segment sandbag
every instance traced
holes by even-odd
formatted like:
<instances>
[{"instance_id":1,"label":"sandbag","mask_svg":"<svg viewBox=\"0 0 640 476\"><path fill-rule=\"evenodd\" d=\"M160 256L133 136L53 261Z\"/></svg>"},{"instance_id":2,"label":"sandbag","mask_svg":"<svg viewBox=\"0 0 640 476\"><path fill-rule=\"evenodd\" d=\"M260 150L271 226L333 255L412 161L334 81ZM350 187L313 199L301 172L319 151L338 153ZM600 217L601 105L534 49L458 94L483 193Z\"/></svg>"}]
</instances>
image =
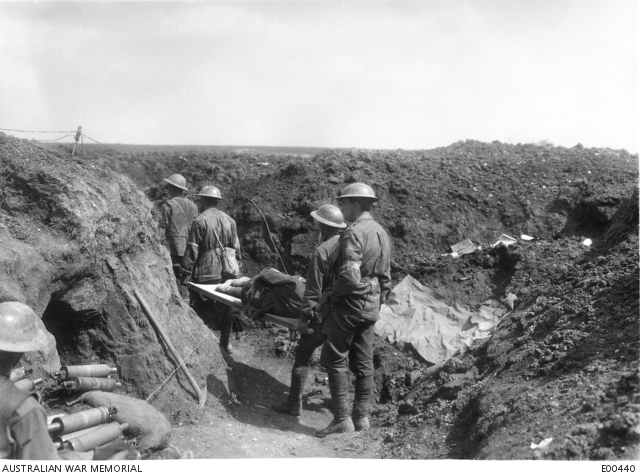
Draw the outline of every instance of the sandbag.
<instances>
[{"instance_id":1,"label":"sandbag","mask_svg":"<svg viewBox=\"0 0 640 476\"><path fill-rule=\"evenodd\" d=\"M117 412L113 417L113 421L129 424L129 432L138 438L138 447L141 451L160 450L166 447L170 439L171 426L168 420L157 410L145 401L123 395L98 391L89 391L84 396L83 401L94 407L103 406L117 408Z\"/></svg>"}]
</instances>

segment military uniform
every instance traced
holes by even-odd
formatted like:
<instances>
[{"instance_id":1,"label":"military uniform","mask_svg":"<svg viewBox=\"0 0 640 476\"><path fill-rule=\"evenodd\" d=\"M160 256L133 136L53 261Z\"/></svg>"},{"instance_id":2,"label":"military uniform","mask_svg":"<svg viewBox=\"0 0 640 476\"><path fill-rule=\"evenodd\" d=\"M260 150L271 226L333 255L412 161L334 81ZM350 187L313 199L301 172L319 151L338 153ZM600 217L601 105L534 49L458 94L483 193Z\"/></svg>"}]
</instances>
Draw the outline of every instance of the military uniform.
<instances>
[{"instance_id":1,"label":"military uniform","mask_svg":"<svg viewBox=\"0 0 640 476\"><path fill-rule=\"evenodd\" d=\"M186 249L188 236L191 224L198 213L198 208L191 200L181 197L174 197L163 203L161 210L160 221L159 226L165 229L165 238L164 243L170 254L173 266L175 271L179 268L181 261ZM177 277L177 283L182 295L186 298L188 294L186 288L180 284L178 275Z\"/></svg>"},{"instance_id":2,"label":"military uniform","mask_svg":"<svg viewBox=\"0 0 640 476\"><path fill-rule=\"evenodd\" d=\"M272 408L279 412L294 415L300 415L302 394L308 377L310 361L314 351L324 343L324 336L322 332L322 321L330 309L327 291L333 280L331 269L336 256L340 235L336 234L318 245L311 256L306 281L306 286L300 307L299 322L313 331L311 334L303 333L295 350L295 357L291 375L291 381L288 399L284 404L276 404Z\"/></svg>"},{"instance_id":3,"label":"military uniform","mask_svg":"<svg viewBox=\"0 0 640 476\"><path fill-rule=\"evenodd\" d=\"M235 221L225 213L213 207L199 214L191 224L186 250L180 265L181 271L184 275L190 275L190 281L199 284L217 284L221 282L222 274L221 254L225 251L220 249L220 243L223 247L234 248L239 252L240 248ZM206 299L197 292L191 291L191 306L205 321L215 317L219 320L221 335L221 346L227 347L233 321L233 315L230 307L223 304L217 305L215 301Z\"/></svg>"},{"instance_id":4,"label":"military uniform","mask_svg":"<svg viewBox=\"0 0 640 476\"><path fill-rule=\"evenodd\" d=\"M305 291L302 302L299 321L308 324L309 328L313 330L313 334L302 334L295 351L294 369L301 367L307 368L314 351L324 343L324 337L322 330L322 320L327 314L319 312L318 306L325 301L327 295L325 294L333 279L331 274L332 254L336 251L340 235L334 235L324 242L318 245L311 256L307 275Z\"/></svg>"},{"instance_id":5,"label":"military uniform","mask_svg":"<svg viewBox=\"0 0 640 476\"><path fill-rule=\"evenodd\" d=\"M45 412L41 405L27 393L19 389L8 379L0 376L0 459L41 460L79 459L88 460L92 459L94 452L57 451L48 433Z\"/></svg>"},{"instance_id":6,"label":"military uniform","mask_svg":"<svg viewBox=\"0 0 640 476\"><path fill-rule=\"evenodd\" d=\"M327 314L331 306L325 304L328 298L327 291L333 280L331 270L337 249L340 235L336 234L317 246L311 256L306 281L306 286L301 306L299 321L313 329L314 334L303 334L296 348L294 366L307 366L315 349L322 345L324 341L324 337L322 333L322 320Z\"/></svg>"},{"instance_id":7,"label":"military uniform","mask_svg":"<svg viewBox=\"0 0 640 476\"><path fill-rule=\"evenodd\" d=\"M338 420L343 420L349 417L346 401L346 387L347 357L349 362L349 368L356 377L355 388L355 397L352 416L355 422L368 416L370 399L373 389L373 348L374 324L379 318L379 308L386 299L390 291L390 266L391 244L387 233L372 217L369 212L363 212L345 231L340 240L338 255L335 266L336 278L329 293L332 308L323 324L323 332L326 336L321 357L322 364L328 371L332 387L332 404L334 408L334 417Z\"/></svg>"},{"instance_id":8,"label":"military uniform","mask_svg":"<svg viewBox=\"0 0 640 476\"><path fill-rule=\"evenodd\" d=\"M87 452L74 452L66 450L57 452L48 432L45 411L30 394L19 389L10 379L11 372L22 358L25 352L32 352L45 349L48 339L48 335L34 311L24 303L13 301L0 302L0 459L43 460L70 459L128 459L132 456L139 456L138 452L132 452L126 444L118 439Z\"/></svg>"},{"instance_id":9,"label":"military uniform","mask_svg":"<svg viewBox=\"0 0 640 476\"><path fill-rule=\"evenodd\" d=\"M187 244L187 240L191 224L198 214L198 208L191 200L181 197L175 197L168 200L162 205L160 223L160 227L165 228L165 245L169 251L171 256L179 258L178 264L184 254Z\"/></svg>"}]
</instances>

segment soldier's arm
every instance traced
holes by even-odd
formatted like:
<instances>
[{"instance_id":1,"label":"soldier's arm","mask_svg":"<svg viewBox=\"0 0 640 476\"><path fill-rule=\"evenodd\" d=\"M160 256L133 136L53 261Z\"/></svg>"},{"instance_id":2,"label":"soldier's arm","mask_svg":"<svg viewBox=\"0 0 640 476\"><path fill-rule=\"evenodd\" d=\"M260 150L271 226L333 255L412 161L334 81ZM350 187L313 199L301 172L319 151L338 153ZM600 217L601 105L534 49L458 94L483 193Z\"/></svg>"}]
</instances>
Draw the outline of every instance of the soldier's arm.
<instances>
[{"instance_id":1,"label":"soldier's arm","mask_svg":"<svg viewBox=\"0 0 640 476\"><path fill-rule=\"evenodd\" d=\"M234 220L231 220L231 225L233 248L237 250L238 258L238 259L242 259L239 240L237 234L237 228L236 224Z\"/></svg>"},{"instance_id":2,"label":"soldier's arm","mask_svg":"<svg viewBox=\"0 0 640 476\"><path fill-rule=\"evenodd\" d=\"M187 242L187 246L180 265L180 271L183 276L190 276L199 253L199 248L198 244L201 242L202 236L202 231L199 226L198 222L194 220L191 225Z\"/></svg>"},{"instance_id":3,"label":"soldier's arm","mask_svg":"<svg viewBox=\"0 0 640 476\"><path fill-rule=\"evenodd\" d=\"M383 265L382 273L378 277L380 288L380 306L385 303L391 290L391 267L390 263L391 251L391 244L387 237L381 237L386 239L385 255L382 256L382 267Z\"/></svg>"},{"instance_id":4,"label":"soldier's arm","mask_svg":"<svg viewBox=\"0 0 640 476\"><path fill-rule=\"evenodd\" d=\"M306 285L302 300L299 319L300 323L307 325L313 316L322 294L322 284L324 275L322 267L322 259L317 249L311 255L306 281Z\"/></svg>"},{"instance_id":5,"label":"soldier's arm","mask_svg":"<svg viewBox=\"0 0 640 476\"><path fill-rule=\"evenodd\" d=\"M160 217L158 225L158 227L166 230L170 221L171 209L166 203L164 203L161 208Z\"/></svg>"},{"instance_id":6,"label":"soldier's arm","mask_svg":"<svg viewBox=\"0 0 640 476\"><path fill-rule=\"evenodd\" d=\"M380 306L385 303L391 290L391 281L390 266L388 266L384 273L378 277L380 288Z\"/></svg>"},{"instance_id":7,"label":"soldier's arm","mask_svg":"<svg viewBox=\"0 0 640 476\"><path fill-rule=\"evenodd\" d=\"M356 234L348 230L343 236L340 246L341 266L338 271L336 279L331 289L330 294L332 301L336 301L343 297L347 296L359 285L361 278L360 268L362 261L363 253L362 246Z\"/></svg>"}]
</instances>

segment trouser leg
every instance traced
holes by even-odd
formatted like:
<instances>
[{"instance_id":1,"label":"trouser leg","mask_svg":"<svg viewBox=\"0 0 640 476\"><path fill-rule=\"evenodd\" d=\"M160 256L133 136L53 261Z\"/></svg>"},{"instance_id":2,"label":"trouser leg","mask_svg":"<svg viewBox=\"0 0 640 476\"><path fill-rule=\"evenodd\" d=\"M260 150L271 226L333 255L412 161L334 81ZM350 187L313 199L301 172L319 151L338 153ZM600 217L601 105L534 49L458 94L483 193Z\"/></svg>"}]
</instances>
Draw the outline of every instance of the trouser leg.
<instances>
[{"instance_id":1,"label":"trouser leg","mask_svg":"<svg viewBox=\"0 0 640 476\"><path fill-rule=\"evenodd\" d=\"M308 327L313 330L314 334L304 334L299 341L295 351L295 359L291 374L291 381L289 395L286 402L271 406L276 412L299 416L301 412L301 406L302 396L309 372L309 363L315 349L322 345L324 341L324 337L321 332L322 324L312 324Z\"/></svg>"},{"instance_id":2,"label":"trouser leg","mask_svg":"<svg viewBox=\"0 0 640 476\"><path fill-rule=\"evenodd\" d=\"M183 257L179 256L171 255L172 266L176 278L176 282L180 296L186 301L189 301L190 297L190 293L188 287L180 283L180 279L177 272L181 262L182 258Z\"/></svg>"},{"instance_id":3,"label":"trouser leg","mask_svg":"<svg viewBox=\"0 0 640 476\"><path fill-rule=\"evenodd\" d=\"M373 384L374 382L373 375L364 377L362 376L356 376L355 385L355 394L352 415L354 426L357 431L365 430L369 428L370 399L373 393Z\"/></svg>"},{"instance_id":4,"label":"trouser leg","mask_svg":"<svg viewBox=\"0 0 640 476\"><path fill-rule=\"evenodd\" d=\"M217 327L220 331L220 346L230 354L233 350L229 342L231 334L233 321L234 316L232 310L229 306L217 302L213 300L205 298L199 293L190 289L190 298L191 306L194 310L203 320L208 326L217 321ZM219 280L213 281L201 282L198 284L219 284Z\"/></svg>"},{"instance_id":5,"label":"trouser leg","mask_svg":"<svg viewBox=\"0 0 640 476\"><path fill-rule=\"evenodd\" d=\"M333 433L341 433L354 431L354 426L349 413L348 388L348 374L344 372L329 371L328 373L331 396L331 407L333 415L333 420L324 430L320 430L316 433L318 437L324 437Z\"/></svg>"},{"instance_id":6,"label":"trouser leg","mask_svg":"<svg viewBox=\"0 0 640 476\"><path fill-rule=\"evenodd\" d=\"M215 310L217 315L220 328L220 346L230 354L232 351L232 347L229 342L231 334L233 321L234 316L230 307L222 304L216 303Z\"/></svg>"},{"instance_id":7,"label":"trouser leg","mask_svg":"<svg viewBox=\"0 0 640 476\"><path fill-rule=\"evenodd\" d=\"M271 408L277 412L294 416L300 416L302 404L302 395L308 376L309 371L308 367L293 367L291 374L291 381L289 395L286 401L274 404Z\"/></svg>"},{"instance_id":8,"label":"trouser leg","mask_svg":"<svg viewBox=\"0 0 640 476\"><path fill-rule=\"evenodd\" d=\"M333 309L326 318L323 327L323 332L326 337L321 356L322 365L327 368L331 395L331 407L334 419L326 429L317 432L317 436L322 437L335 433L354 431L354 426L349 414L347 360L353 338L356 333L360 320L346 316L339 316Z\"/></svg>"},{"instance_id":9,"label":"trouser leg","mask_svg":"<svg viewBox=\"0 0 640 476\"><path fill-rule=\"evenodd\" d=\"M348 374L339 372L330 372L328 375L329 379L329 383L332 399L332 411L335 421L343 421L350 417L348 397Z\"/></svg>"},{"instance_id":10,"label":"trouser leg","mask_svg":"<svg viewBox=\"0 0 640 476\"><path fill-rule=\"evenodd\" d=\"M365 321L358 329L354 337L350 351L349 358L350 369L355 374L355 392L352 417L356 431L365 430L369 428L370 399L373 393L374 381L373 350L373 339L374 323L370 321Z\"/></svg>"},{"instance_id":11,"label":"trouser leg","mask_svg":"<svg viewBox=\"0 0 640 476\"><path fill-rule=\"evenodd\" d=\"M306 385L307 377L308 379L309 368L305 366L306 367L295 367L292 369L290 390L288 399L288 403L290 407L299 406L301 402L302 394Z\"/></svg>"},{"instance_id":12,"label":"trouser leg","mask_svg":"<svg viewBox=\"0 0 640 476\"><path fill-rule=\"evenodd\" d=\"M290 402L295 403L300 402L301 396L304 389L309 371L309 364L314 351L324 343L324 336L321 331L323 326L320 322L316 324L310 324L309 327L313 332L312 334L306 334L302 335L296 347L294 364L292 370L292 377L291 390L289 396Z\"/></svg>"}]
</instances>

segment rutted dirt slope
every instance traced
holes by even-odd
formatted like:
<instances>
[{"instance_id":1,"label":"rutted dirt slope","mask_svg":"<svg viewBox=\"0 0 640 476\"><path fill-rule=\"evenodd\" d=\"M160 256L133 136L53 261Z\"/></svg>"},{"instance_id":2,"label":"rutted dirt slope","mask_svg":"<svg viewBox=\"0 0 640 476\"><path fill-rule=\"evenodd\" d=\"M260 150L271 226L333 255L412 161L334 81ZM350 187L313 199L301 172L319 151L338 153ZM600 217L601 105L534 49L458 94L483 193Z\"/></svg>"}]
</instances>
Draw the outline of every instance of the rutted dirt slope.
<instances>
[{"instance_id":1,"label":"rutted dirt slope","mask_svg":"<svg viewBox=\"0 0 640 476\"><path fill-rule=\"evenodd\" d=\"M157 228L151 212L152 206L144 195L129 178L41 147L37 144L0 134L0 301L15 300L29 304L43 319L43 323L51 336L47 350L27 356L26 364L37 376L47 379L45 387L49 391L55 383L47 375L62 365L86 364L93 362L108 363L119 368L117 377L126 393L141 398L147 398L175 368L175 362L143 313L133 293L138 289L179 352L185 357L199 344L187 364L202 386L222 388L227 385L225 368L215 336L205 333L206 327L177 293L168 253L156 238ZM196 400L191 386L182 373L178 373L155 398L154 402L170 420L175 406ZM200 343L202 335L211 337Z\"/></svg>"},{"instance_id":2,"label":"rutted dirt slope","mask_svg":"<svg viewBox=\"0 0 640 476\"><path fill-rule=\"evenodd\" d=\"M213 182L227 199L222 207L237 220L248 275L266 266L284 267L290 273L306 273L306 259L315 238L309 212L320 204L332 201L347 182L362 181L372 185L382 200L374 213L393 238L393 282L397 282L409 273L447 298L473 307L490 298L500 300L510 293L517 295L516 308L490 340L479 342L464 356L455 359L433 378L422 379L428 366L416 356L378 341L374 428L365 438L381 447L380 457L413 458L492 458L609 459L637 457L638 438L638 197L633 195L638 179L638 157L623 151L493 143L466 141L430 151L385 151L327 150L302 158L282 154L199 148L148 149L122 146L86 148L85 164L110 167L131 177L153 201L162 199L161 179L177 172L185 176L193 191ZM282 352L285 340L251 329L237 336L256 343L256 352ZM455 260L441 256L452 245L468 237L484 249ZM517 237L524 233L539 239L511 246L489 248L502 233ZM326 397L327 391L320 378L310 391ZM553 437L548 445L534 451L529 445ZM586 237L595 241L591 248L581 244ZM327 399L311 397L323 409Z\"/></svg>"}]
</instances>

